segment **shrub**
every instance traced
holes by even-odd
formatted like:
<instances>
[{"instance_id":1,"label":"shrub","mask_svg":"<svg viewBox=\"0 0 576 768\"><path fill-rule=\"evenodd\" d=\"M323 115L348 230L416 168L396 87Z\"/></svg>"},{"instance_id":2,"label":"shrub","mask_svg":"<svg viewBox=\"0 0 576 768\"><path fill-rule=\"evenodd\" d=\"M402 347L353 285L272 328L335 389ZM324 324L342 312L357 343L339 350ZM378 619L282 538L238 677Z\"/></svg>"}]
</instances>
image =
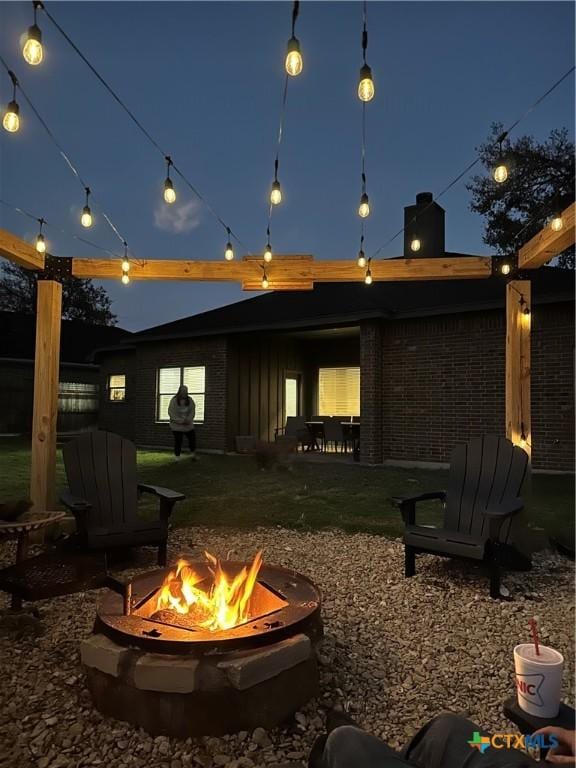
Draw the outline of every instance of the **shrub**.
<instances>
[{"instance_id":1,"label":"shrub","mask_svg":"<svg viewBox=\"0 0 576 768\"><path fill-rule=\"evenodd\" d=\"M260 441L256 442L253 453L257 465L261 470L282 469L288 469L297 446L296 441L289 439L282 439L275 442Z\"/></svg>"}]
</instances>

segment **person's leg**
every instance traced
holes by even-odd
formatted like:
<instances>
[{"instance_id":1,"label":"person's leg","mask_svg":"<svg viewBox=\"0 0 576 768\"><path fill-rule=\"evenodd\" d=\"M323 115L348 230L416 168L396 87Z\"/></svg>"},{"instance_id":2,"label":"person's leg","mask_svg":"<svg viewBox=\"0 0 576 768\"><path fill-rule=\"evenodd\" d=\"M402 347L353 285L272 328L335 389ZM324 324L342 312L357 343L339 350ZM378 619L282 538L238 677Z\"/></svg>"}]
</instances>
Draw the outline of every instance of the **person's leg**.
<instances>
[{"instance_id":1,"label":"person's leg","mask_svg":"<svg viewBox=\"0 0 576 768\"><path fill-rule=\"evenodd\" d=\"M195 458L196 444L196 439L195 430L193 429L186 432L191 455Z\"/></svg>"},{"instance_id":2,"label":"person's leg","mask_svg":"<svg viewBox=\"0 0 576 768\"><path fill-rule=\"evenodd\" d=\"M177 430L173 431L174 441L174 456L179 457L181 453L182 443L183 437L183 433Z\"/></svg>"},{"instance_id":3,"label":"person's leg","mask_svg":"<svg viewBox=\"0 0 576 768\"><path fill-rule=\"evenodd\" d=\"M476 747L469 745L477 731L482 736L489 735L477 725L463 717L453 714L447 713L434 718L418 732L404 749L402 754L412 764L420 768L530 768L539 765L519 750L511 749L496 749L490 745L482 754Z\"/></svg>"},{"instance_id":4,"label":"person's leg","mask_svg":"<svg viewBox=\"0 0 576 768\"><path fill-rule=\"evenodd\" d=\"M346 725L337 728L328 735L324 748L320 764L324 768L404 768L410 764L378 738L353 726Z\"/></svg>"}]
</instances>

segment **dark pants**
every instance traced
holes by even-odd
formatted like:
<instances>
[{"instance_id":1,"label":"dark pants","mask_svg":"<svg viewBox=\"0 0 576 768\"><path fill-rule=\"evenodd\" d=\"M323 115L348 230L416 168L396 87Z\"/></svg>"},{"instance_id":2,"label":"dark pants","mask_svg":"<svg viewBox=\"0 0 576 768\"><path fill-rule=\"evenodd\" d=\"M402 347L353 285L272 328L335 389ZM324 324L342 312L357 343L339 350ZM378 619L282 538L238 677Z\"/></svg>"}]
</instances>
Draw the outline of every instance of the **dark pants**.
<instances>
[{"instance_id":1,"label":"dark pants","mask_svg":"<svg viewBox=\"0 0 576 768\"><path fill-rule=\"evenodd\" d=\"M193 429L186 432L177 431L173 431L174 441L174 453L176 456L180 456L182 447L183 439L185 435L187 437L190 450L191 453L194 453L196 449L196 441L195 430Z\"/></svg>"},{"instance_id":2,"label":"dark pants","mask_svg":"<svg viewBox=\"0 0 576 768\"><path fill-rule=\"evenodd\" d=\"M328 736L322 758L324 768L402 768L406 766L418 768L531 768L539 764L518 750L488 748L483 754L468 744L476 730L485 735L478 726L465 718L450 714L444 714L432 720L417 733L401 753L397 753L376 737L352 726L344 726L337 728Z\"/></svg>"}]
</instances>

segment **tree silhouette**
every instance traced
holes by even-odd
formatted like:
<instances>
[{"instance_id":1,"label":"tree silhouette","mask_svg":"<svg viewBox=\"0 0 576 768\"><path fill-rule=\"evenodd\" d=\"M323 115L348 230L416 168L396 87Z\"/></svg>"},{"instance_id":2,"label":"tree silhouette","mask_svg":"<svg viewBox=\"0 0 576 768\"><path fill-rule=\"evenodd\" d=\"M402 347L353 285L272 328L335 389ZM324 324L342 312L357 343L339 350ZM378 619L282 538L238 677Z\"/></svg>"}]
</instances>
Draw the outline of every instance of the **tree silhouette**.
<instances>
[{"instance_id":1,"label":"tree silhouette","mask_svg":"<svg viewBox=\"0 0 576 768\"><path fill-rule=\"evenodd\" d=\"M498 137L503 133L503 125L494 123L488 140L477 149L488 175L475 175L467 187L472 193L471 209L485 217L484 243L496 249L499 254L512 254L548 223L555 209L563 210L574 200L575 168L574 145L569 139L567 129L553 130L546 141L539 143L531 136L522 136L513 141L507 140L503 143L503 151L509 170L508 180L503 183L495 183L491 173L499 158ZM558 266L574 268L574 246L558 257Z\"/></svg>"}]
</instances>

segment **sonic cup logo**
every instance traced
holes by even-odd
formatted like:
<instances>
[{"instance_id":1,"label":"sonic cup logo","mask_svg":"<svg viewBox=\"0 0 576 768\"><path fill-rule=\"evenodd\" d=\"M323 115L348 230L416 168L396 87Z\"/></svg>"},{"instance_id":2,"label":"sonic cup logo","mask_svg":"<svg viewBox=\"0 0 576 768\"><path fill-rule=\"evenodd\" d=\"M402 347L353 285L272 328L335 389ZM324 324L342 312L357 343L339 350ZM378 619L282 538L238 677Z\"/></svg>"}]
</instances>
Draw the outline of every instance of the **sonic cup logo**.
<instances>
[{"instance_id":1,"label":"sonic cup logo","mask_svg":"<svg viewBox=\"0 0 576 768\"><path fill-rule=\"evenodd\" d=\"M534 706L541 707L543 703L540 693L540 689L544 680L544 675L540 674L522 674L516 673L516 685L518 696L529 702Z\"/></svg>"}]
</instances>

